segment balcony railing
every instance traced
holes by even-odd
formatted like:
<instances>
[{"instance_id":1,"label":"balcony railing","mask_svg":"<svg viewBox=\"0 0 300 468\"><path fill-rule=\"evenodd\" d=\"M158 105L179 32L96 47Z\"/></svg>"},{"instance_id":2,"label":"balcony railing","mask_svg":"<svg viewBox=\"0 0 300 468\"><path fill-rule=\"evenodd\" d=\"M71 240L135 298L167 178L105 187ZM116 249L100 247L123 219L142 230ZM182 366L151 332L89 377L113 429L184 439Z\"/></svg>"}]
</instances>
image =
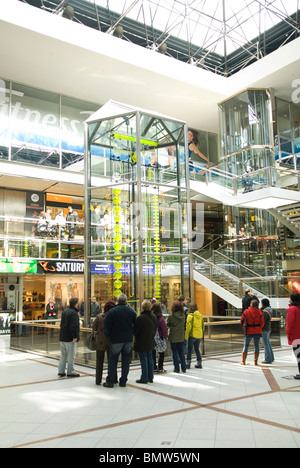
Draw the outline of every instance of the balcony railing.
<instances>
[{"instance_id":1,"label":"balcony railing","mask_svg":"<svg viewBox=\"0 0 300 468\"><path fill-rule=\"evenodd\" d=\"M73 237L69 238L69 230L67 225L63 232L54 220L49 222L42 222L39 218L34 218L10 216L0 216L0 258L15 258L13 257L26 258L84 258L84 252L83 248L84 242L84 222L78 222L74 224Z\"/></svg>"},{"instance_id":2,"label":"balcony railing","mask_svg":"<svg viewBox=\"0 0 300 468\"><path fill-rule=\"evenodd\" d=\"M194 269L215 283L221 286L226 290L230 292L237 297L243 298L245 289L250 287L254 293L270 298L289 298L292 292L291 288L292 282L300 282L300 276L262 276L235 262L231 262L225 263L213 263L212 259L208 260L193 253Z\"/></svg>"},{"instance_id":3,"label":"balcony railing","mask_svg":"<svg viewBox=\"0 0 300 468\"><path fill-rule=\"evenodd\" d=\"M210 168L206 168L194 162L194 168L195 172L190 174L190 178L204 182L208 185L209 183L213 183L230 190L236 195L262 189L262 188L273 187L297 191L300 191L300 177L299 173L292 170L274 167L267 167L253 171L246 175L236 175L222 170L217 166Z\"/></svg>"}]
</instances>

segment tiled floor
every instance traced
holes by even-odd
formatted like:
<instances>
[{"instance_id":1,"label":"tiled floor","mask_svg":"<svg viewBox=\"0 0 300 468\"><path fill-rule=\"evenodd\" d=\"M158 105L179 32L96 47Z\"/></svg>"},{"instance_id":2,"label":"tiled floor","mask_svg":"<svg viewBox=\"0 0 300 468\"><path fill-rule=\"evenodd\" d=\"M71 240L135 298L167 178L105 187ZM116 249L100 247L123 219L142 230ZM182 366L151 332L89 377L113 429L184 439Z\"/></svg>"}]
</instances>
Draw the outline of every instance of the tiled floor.
<instances>
[{"instance_id":1,"label":"tiled floor","mask_svg":"<svg viewBox=\"0 0 300 468\"><path fill-rule=\"evenodd\" d=\"M131 370L127 387L108 389L96 385L92 369L77 366L76 370L81 374L81 378L57 378L57 361L29 354L9 350L9 337L0 337L0 447L57 448L75 447L80 448L194 448L243 447L256 448L265 447L300 448L300 407L299 402L300 382L291 377L297 373L296 358L283 338L283 347L275 351L274 365L253 367L253 355L249 357L247 367L240 366L240 355L230 355L204 359L203 370L192 368L185 374L174 374L171 362L166 365L167 373L155 377L154 383L144 386L134 383L140 376L140 369L136 367Z\"/></svg>"}]
</instances>

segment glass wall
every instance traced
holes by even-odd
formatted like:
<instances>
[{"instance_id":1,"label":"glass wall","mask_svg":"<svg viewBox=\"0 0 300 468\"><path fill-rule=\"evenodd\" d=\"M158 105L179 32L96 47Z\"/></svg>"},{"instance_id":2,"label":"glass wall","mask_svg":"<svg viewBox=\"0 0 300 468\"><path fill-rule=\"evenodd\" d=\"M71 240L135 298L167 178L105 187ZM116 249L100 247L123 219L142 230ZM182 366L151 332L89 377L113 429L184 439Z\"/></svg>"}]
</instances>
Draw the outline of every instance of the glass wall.
<instances>
[{"instance_id":1,"label":"glass wall","mask_svg":"<svg viewBox=\"0 0 300 468\"><path fill-rule=\"evenodd\" d=\"M276 109L274 113L274 124L275 146L275 158L281 166L291 169L298 170L300 169L300 104L289 102L279 98L276 98Z\"/></svg>"},{"instance_id":2,"label":"glass wall","mask_svg":"<svg viewBox=\"0 0 300 468\"><path fill-rule=\"evenodd\" d=\"M86 212L85 224L91 228L87 230L86 245L86 260L92 265L85 268L85 272L99 273L95 280L101 289L106 285L107 299L115 298L122 292L126 293L130 301L139 308L141 300L155 298L167 305L182 293L190 297L190 282L188 238L190 213L188 185L188 162L186 156L187 129L184 123L151 114L146 111L131 110L117 103L110 103L102 107L98 120L97 113L89 121L87 130L85 206L91 208ZM110 181L103 183L104 170L109 171ZM94 267L100 270L95 272Z\"/></svg>"},{"instance_id":3,"label":"glass wall","mask_svg":"<svg viewBox=\"0 0 300 468\"><path fill-rule=\"evenodd\" d=\"M89 103L45 91L20 84L0 80L0 121L1 125L0 140L0 158L18 162L37 165L83 172L84 142L84 127L83 122L98 108L100 104Z\"/></svg>"},{"instance_id":4,"label":"glass wall","mask_svg":"<svg viewBox=\"0 0 300 468\"><path fill-rule=\"evenodd\" d=\"M274 165L272 117L270 93L266 90L254 89L252 90L247 90L219 104L220 144L221 142L221 163L220 168L233 174L240 175L244 173L247 166L251 166L252 170L255 170Z\"/></svg>"},{"instance_id":5,"label":"glass wall","mask_svg":"<svg viewBox=\"0 0 300 468\"><path fill-rule=\"evenodd\" d=\"M9 107L10 97L10 86L9 82L0 79L0 130L1 128L0 135L0 160L7 160L9 156L10 139L9 132L9 111L10 105Z\"/></svg>"}]
</instances>

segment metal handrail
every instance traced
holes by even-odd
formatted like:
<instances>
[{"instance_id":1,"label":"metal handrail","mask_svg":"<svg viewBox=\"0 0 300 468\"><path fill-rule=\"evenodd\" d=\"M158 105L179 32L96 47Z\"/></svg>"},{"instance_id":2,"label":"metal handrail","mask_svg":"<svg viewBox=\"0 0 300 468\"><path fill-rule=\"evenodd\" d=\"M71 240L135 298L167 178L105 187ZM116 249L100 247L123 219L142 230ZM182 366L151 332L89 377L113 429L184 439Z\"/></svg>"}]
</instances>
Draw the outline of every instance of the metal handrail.
<instances>
[{"instance_id":1,"label":"metal handrail","mask_svg":"<svg viewBox=\"0 0 300 468\"><path fill-rule=\"evenodd\" d=\"M208 250L206 249L212 244L216 242L220 239L222 239L223 236L219 235L215 238L217 239L214 239L207 244L202 247L195 252L195 254L199 254L197 253L204 250Z\"/></svg>"},{"instance_id":2,"label":"metal handrail","mask_svg":"<svg viewBox=\"0 0 300 468\"><path fill-rule=\"evenodd\" d=\"M241 175L235 175L227 172L220 169L215 166L213 168L201 167L198 167L200 169L205 173L224 173L222 174L225 178L230 179L234 182L239 180L243 178L243 174ZM280 168L272 166L267 166L269 167L262 168L251 172L251 176L255 176L262 172L268 172L274 171L278 173L285 173L286 176L288 174L287 173L291 175L297 176L297 171L295 171L288 169ZM197 165L198 164L193 162L193 164L197 167ZM206 182L208 185L208 179L207 177Z\"/></svg>"},{"instance_id":3,"label":"metal handrail","mask_svg":"<svg viewBox=\"0 0 300 468\"><path fill-rule=\"evenodd\" d=\"M234 260L222 253L218 250L217 250L213 252L213 259L216 254L221 256L230 261L230 263L234 263L235 264L240 268L242 268L252 273L257 277L262 278L263 278L262 276L257 273L253 270L252 270L246 266L241 264L235 260Z\"/></svg>"},{"instance_id":4,"label":"metal handrail","mask_svg":"<svg viewBox=\"0 0 300 468\"><path fill-rule=\"evenodd\" d=\"M240 282L241 280L241 279L223 269L217 265L216 265L212 262L208 260L207 260L202 257L198 255L193 253L193 256L199 258L202 262L207 263L211 266L215 268L225 275L229 276L237 282Z\"/></svg>"},{"instance_id":5,"label":"metal handrail","mask_svg":"<svg viewBox=\"0 0 300 468\"><path fill-rule=\"evenodd\" d=\"M266 284L267 283L275 282L275 287L278 293L277 297L279 297L279 287L287 293L291 295L291 291L287 289L284 285L280 285L278 281L286 279L288 281L292 279L300 279L300 276L262 276L258 275L258 277L250 277L240 278L228 272L212 262L194 253L193 252L193 257L200 259L202 263L204 263L214 268L224 275L230 278L230 280L234 280L235 283L239 285L239 291L242 296L242 288L243 282L245 285L254 281L259 281ZM210 280L211 278L211 271L210 273ZM257 292L261 292L258 289Z\"/></svg>"}]
</instances>

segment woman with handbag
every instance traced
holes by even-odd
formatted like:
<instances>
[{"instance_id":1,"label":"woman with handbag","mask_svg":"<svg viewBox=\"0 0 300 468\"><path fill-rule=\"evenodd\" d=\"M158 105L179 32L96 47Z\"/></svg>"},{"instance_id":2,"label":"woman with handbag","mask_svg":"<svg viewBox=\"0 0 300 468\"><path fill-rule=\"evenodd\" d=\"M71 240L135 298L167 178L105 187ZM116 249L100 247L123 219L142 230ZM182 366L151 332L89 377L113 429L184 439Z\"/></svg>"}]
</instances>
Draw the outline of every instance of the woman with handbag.
<instances>
[{"instance_id":1,"label":"woman with handbag","mask_svg":"<svg viewBox=\"0 0 300 468\"><path fill-rule=\"evenodd\" d=\"M184 351L185 342L185 314L183 304L182 302L176 301L173 305L171 310L171 314L168 318L167 323L169 330L169 336L168 338L171 346L173 362L174 366L174 372L179 374L180 370L180 365L183 373L186 373L186 363Z\"/></svg>"},{"instance_id":2,"label":"woman with handbag","mask_svg":"<svg viewBox=\"0 0 300 468\"><path fill-rule=\"evenodd\" d=\"M105 317L108 311L112 308L116 306L115 301L107 301L104 306L104 312L97 315L92 325L92 329L96 332L96 385L101 385L105 352L107 353L107 362L109 358L110 341L105 335L103 331L103 326ZM117 375L116 380L117 382Z\"/></svg>"},{"instance_id":3,"label":"woman with handbag","mask_svg":"<svg viewBox=\"0 0 300 468\"><path fill-rule=\"evenodd\" d=\"M153 351L154 373L164 373L167 371L163 368L165 352L167 348L167 343L168 331L166 323L162 311L160 303L153 303L151 310L153 314L157 317L158 327L154 338L155 342L155 348ZM158 353L158 366L156 363L156 353Z\"/></svg>"},{"instance_id":4,"label":"woman with handbag","mask_svg":"<svg viewBox=\"0 0 300 468\"><path fill-rule=\"evenodd\" d=\"M191 369L190 368L192 357L192 352L193 347L197 358L197 363L194 368L202 369L202 357L200 351L200 344L203 337L204 331L205 326L203 317L198 310L197 304L191 303L189 307L187 315L185 341L186 339L188 347L187 354L187 369Z\"/></svg>"}]
</instances>

